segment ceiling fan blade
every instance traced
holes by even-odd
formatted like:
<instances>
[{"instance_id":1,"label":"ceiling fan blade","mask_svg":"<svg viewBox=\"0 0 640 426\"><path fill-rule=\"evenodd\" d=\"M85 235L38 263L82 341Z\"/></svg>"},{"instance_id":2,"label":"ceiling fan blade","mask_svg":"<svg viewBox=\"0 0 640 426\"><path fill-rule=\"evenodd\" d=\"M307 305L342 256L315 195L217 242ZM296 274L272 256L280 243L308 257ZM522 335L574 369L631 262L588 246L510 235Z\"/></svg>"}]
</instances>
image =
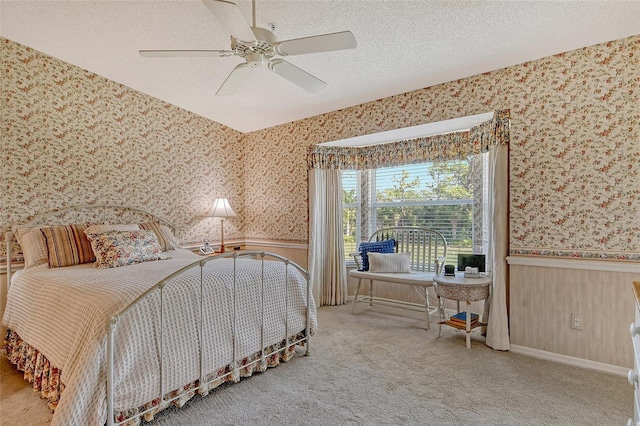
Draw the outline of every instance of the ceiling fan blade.
<instances>
[{"instance_id":1,"label":"ceiling fan blade","mask_svg":"<svg viewBox=\"0 0 640 426\"><path fill-rule=\"evenodd\" d=\"M247 63L241 63L235 67L218 90L215 95L230 95L236 92L240 86L250 73L253 67Z\"/></svg>"},{"instance_id":2,"label":"ceiling fan blade","mask_svg":"<svg viewBox=\"0 0 640 426\"><path fill-rule=\"evenodd\" d=\"M236 4L229 1L219 0L202 0L210 10L221 22L233 37L244 42L250 43L254 43L257 41L251 28L243 16Z\"/></svg>"},{"instance_id":3,"label":"ceiling fan blade","mask_svg":"<svg viewBox=\"0 0 640 426\"><path fill-rule=\"evenodd\" d=\"M272 71L311 93L315 93L323 89L326 85L326 83L303 70L282 59L273 59L268 64L268 68Z\"/></svg>"},{"instance_id":4,"label":"ceiling fan blade","mask_svg":"<svg viewBox=\"0 0 640 426\"><path fill-rule=\"evenodd\" d=\"M224 50L140 50L139 54L144 57L148 57L152 58L157 57L225 57L234 55L234 51Z\"/></svg>"},{"instance_id":5,"label":"ceiling fan blade","mask_svg":"<svg viewBox=\"0 0 640 426\"><path fill-rule=\"evenodd\" d=\"M357 44L355 37L350 31L334 33L282 41L273 46L277 53L283 56L298 55L356 48Z\"/></svg>"}]
</instances>

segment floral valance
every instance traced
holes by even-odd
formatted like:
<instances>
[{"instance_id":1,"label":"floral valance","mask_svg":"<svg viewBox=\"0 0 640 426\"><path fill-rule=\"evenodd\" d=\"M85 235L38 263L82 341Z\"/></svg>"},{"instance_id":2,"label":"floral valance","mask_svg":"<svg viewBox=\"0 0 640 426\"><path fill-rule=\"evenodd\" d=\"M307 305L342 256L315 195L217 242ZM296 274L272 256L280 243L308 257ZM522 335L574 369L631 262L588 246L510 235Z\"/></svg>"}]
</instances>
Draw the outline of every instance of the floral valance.
<instances>
[{"instance_id":1,"label":"floral valance","mask_svg":"<svg viewBox=\"0 0 640 426\"><path fill-rule=\"evenodd\" d=\"M509 144L509 132L510 110L495 111L492 119L475 126L468 130L367 146L347 147L315 145L311 147L308 156L308 168L313 169L358 169L362 170L403 165L429 161L439 161L465 158L473 154L478 154L488 151L491 145Z\"/></svg>"}]
</instances>

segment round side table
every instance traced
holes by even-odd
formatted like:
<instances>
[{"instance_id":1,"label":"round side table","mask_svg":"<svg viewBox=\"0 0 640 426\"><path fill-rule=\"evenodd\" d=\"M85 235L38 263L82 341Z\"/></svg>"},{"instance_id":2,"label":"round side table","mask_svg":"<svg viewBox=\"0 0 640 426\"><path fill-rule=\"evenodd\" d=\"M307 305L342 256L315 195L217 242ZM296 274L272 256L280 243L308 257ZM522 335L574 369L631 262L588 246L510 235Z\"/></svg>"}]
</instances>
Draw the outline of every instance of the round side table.
<instances>
[{"instance_id":1,"label":"round side table","mask_svg":"<svg viewBox=\"0 0 640 426\"><path fill-rule=\"evenodd\" d=\"M470 335L471 330L478 327L486 326L486 322L482 322L478 320L474 321L470 309L471 302L481 300L485 300L485 307L487 309L491 292L492 280L489 276L482 275L478 278L465 278L462 274L454 276L437 275L432 279L436 284L436 291L438 298L438 308L440 313L439 330L438 338L440 337L441 329L443 324L466 331L466 347L471 348ZM457 321L452 319L445 319L444 308L444 303L445 299L453 300L457 301L457 310L460 314L460 301L466 302L466 313L464 322Z\"/></svg>"}]
</instances>

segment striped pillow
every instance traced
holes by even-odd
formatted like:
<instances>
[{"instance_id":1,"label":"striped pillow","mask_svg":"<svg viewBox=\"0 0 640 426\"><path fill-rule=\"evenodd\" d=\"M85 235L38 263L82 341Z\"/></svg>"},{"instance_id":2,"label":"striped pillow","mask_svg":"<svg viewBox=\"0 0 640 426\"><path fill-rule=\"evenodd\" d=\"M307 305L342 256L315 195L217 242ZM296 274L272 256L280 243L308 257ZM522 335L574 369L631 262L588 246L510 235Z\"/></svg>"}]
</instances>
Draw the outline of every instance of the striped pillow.
<instances>
[{"instance_id":1,"label":"striped pillow","mask_svg":"<svg viewBox=\"0 0 640 426\"><path fill-rule=\"evenodd\" d=\"M140 229L153 231L156 235L162 251L166 251L173 250L180 247L175 247L172 243L173 238L168 228L163 226L156 222L147 222L145 223L139 223ZM170 233L166 233L167 230Z\"/></svg>"},{"instance_id":2,"label":"striped pillow","mask_svg":"<svg viewBox=\"0 0 640 426\"><path fill-rule=\"evenodd\" d=\"M168 226L160 224L160 228L164 236L170 243L172 248L170 249L179 249L181 248L180 244L178 240L171 229Z\"/></svg>"},{"instance_id":3,"label":"striped pillow","mask_svg":"<svg viewBox=\"0 0 640 426\"><path fill-rule=\"evenodd\" d=\"M48 253L46 240L40 228L21 228L16 230L16 237L19 244L21 246L25 264L24 267L28 268L39 265L48 263Z\"/></svg>"},{"instance_id":4,"label":"striped pillow","mask_svg":"<svg viewBox=\"0 0 640 426\"><path fill-rule=\"evenodd\" d=\"M49 268L53 268L76 265L95 261L95 257L89 241L84 232L85 227L81 224L73 224L42 228L42 232L45 237L47 243Z\"/></svg>"}]
</instances>

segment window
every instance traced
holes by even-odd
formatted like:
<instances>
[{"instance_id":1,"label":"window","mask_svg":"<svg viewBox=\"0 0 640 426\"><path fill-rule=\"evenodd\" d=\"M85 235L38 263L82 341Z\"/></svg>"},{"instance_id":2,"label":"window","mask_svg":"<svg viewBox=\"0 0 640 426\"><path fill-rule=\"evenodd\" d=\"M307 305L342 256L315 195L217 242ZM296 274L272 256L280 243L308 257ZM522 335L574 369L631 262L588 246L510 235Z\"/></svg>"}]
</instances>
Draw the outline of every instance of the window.
<instances>
[{"instance_id":1,"label":"window","mask_svg":"<svg viewBox=\"0 0 640 426\"><path fill-rule=\"evenodd\" d=\"M362 241L360 227L361 222L360 217L360 188L359 184L360 180L359 176L360 172L353 170L346 170L342 172L343 200L343 234L346 259L351 259L350 253L357 251L357 242Z\"/></svg>"},{"instance_id":2,"label":"window","mask_svg":"<svg viewBox=\"0 0 640 426\"><path fill-rule=\"evenodd\" d=\"M486 208L486 155L480 154L461 160L424 163L362 171L348 170L343 171L343 219L345 250L348 261L352 258L348 255L357 250L358 243L368 238L375 230L395 226L417 226L430 228L442 232L448 244L448 263L456 264L458 253L486 253L487 230L484 219Z\"/></svg>"}]
</instances>

